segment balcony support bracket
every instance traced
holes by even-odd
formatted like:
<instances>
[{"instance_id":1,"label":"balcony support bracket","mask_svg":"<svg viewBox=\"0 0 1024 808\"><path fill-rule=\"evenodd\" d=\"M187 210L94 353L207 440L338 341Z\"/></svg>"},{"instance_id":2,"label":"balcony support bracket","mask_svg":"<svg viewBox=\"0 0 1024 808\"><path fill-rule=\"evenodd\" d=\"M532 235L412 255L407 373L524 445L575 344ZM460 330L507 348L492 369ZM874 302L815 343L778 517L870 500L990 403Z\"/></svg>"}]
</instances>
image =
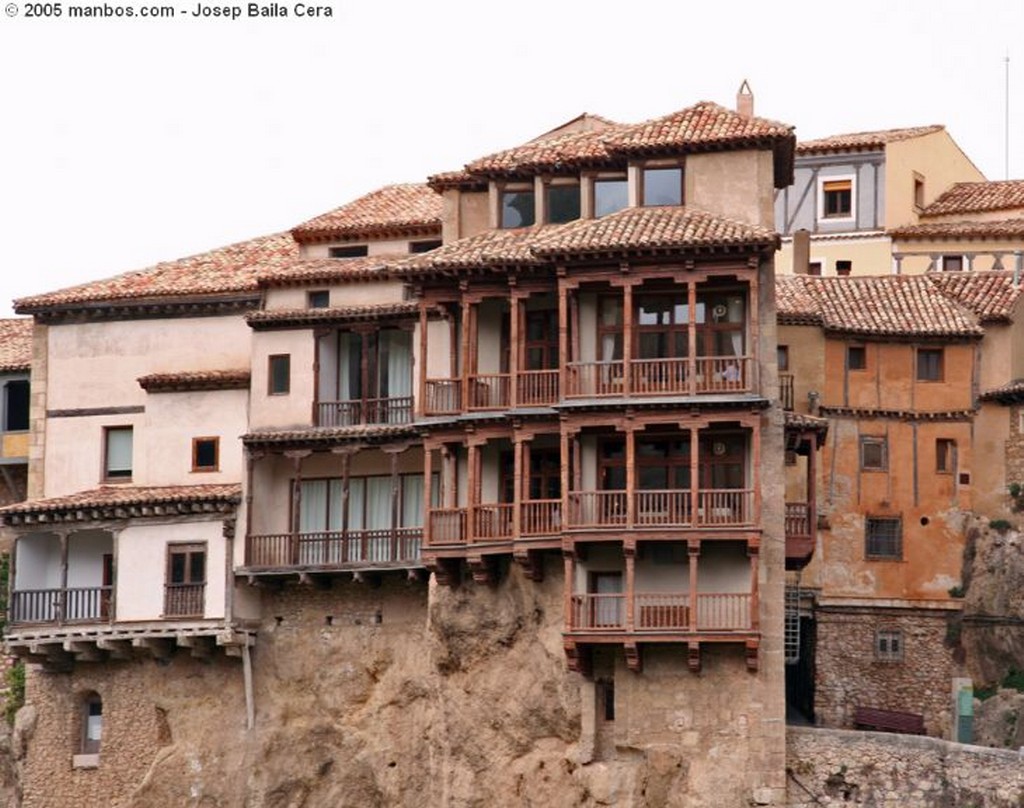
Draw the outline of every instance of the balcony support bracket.
<instances>
[{"instance_id":1,"label":"balcony support bracket","mask_svg":"<svg viewBox=\"0 0 1024 808\"><path fill-rule=\"evenodd\" d=\"M697 642L690 642L688 645L687 659L689 670L694 673L700 673L701 669L701 661L700 644Z\"/></svg>"}]
</instances>

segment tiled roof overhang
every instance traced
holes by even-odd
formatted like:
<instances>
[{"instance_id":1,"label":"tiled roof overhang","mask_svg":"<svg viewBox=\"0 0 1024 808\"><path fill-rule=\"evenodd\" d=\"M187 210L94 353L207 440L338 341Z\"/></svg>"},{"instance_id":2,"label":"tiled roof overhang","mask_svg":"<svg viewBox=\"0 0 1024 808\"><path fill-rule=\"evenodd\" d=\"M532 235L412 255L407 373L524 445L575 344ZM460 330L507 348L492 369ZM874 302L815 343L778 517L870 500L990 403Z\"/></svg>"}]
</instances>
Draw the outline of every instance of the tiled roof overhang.
<instances>
[{"instance_id":1,"label":"tiled roof overhang","mask_svg":"<svg viewBox=\"0 0 1024 808\"><path fill-rule=\"evenodd\" d=\"M378 255L350 258L328 258L297 260L286 266L259 273L258 283L261 288L280 286L296 286L340 282L373 282L392 279L394 275L388 268L389 264L408 257L408 253L390 253Z\"/></svg>"},{"instance_id":2,"label":"tiled roof overhang","mask_svg":"<svg viewBox=\"0 0 1024 808\"><path fill-rule=\"evenodd\" d=\"M858 408L822 405L818 410L824 415L828 416L876 419L900 420L910 422L960 422L972 420L978 412L972 409L964 410L932 411Z\"/></svg>"},{"instance_id":3,"label":"tiled roof overhang","mask_svg":"<svg viewBox=\"0 0 1024 808\"><path fill-rule=\"evenodd\" d=\"M999 387L984 392L978 397L984 401L992 401L1001 404L1016 404L1024 402L1024 380L1019 379Z\"/></svg>"},{"instance_id":4,"label":"tiled roof overhang","mask_svg":"<svg viewBox=\"0 0 1024 808\"><path fill-rule=\"evenodd\" d=\"M333 445L341 445L351 443L362 445L380 445L417 439L421 433L419 426L408 424L400 425L363 425L348 427L312 427L300 429L278 430L264 430L248 433L242 437L243 444L251 452L262 450L282 450L294 448L306 448L327 450Z\"/></svg>"},{"instance_id":5,"label":"tiled roof overhang","mask_svg":"<svg viewBox=\"0 0 1024 808\"><path fill-rule=\"evenodd\" d=\"M152 374L138 378L138 382L143 389L150 393L163 392L183 392L240 389L249 389L250 371L246 369L235 370L193 371Z\"/></svg>"},{"instance_id":6,"label":"tiled roof overhang","mask_svg":"<svg viewBox=\"0 0 1024 808\"><path fill-rule=\"evenodd\" d=\"M232 515L241 498L241 486L236 484L217 484L213 485L150 487L106 486L62 497L36 500L8 506L0 509L0 524L13 527L73 522L110 521L140 518L158 518L218 514Z\"/></svg>"},{"instance_id":7,"label":"tiled roof overhang","mask_svg":"<svg viewBox=\"0 0 1024 808\"><path fill-rule=\"evenodd\" d=\"M20 313L32 314L38 322L50 324L76 322L200 317L223 316L242 313L260 305L259 293L243 293L227 296L218 295L208 297L187 295L125 300L72 303L39 306L19 305L15 310Z\"/></svg>"},{"instance_id":8,"label":"tiled roof overhang","mask_svg":"<svg viewBox=\"0 0 1024 808\"><path fill-rule=\"evenodd\" d=\"M291 232L297 243L311 243L338 240L361 240L369 238L441 235L442 200L438 193L425 184L399 184L380 188L336 209L316 217L295 227Z\"/></svg>"},{"instance_id":9,"label":"tiled roof overhang","mask_svg":"<svg viewBox=\"0 0 1024 808\"><path fill-rule=\"evenodd\" d=\"M1003 240L1024 238L1024 216L999 220L972 222L967 221L949 222L933 222L923 221L919 224L897 227L888 231L891 238L902 240L959 240L963 239L976 240Z\"/></svg>"},{"instance_id":10,"label":"tiled roof overhang","mask_svg":"<svg viewBox=\"0 0 1024 808\"><path fill-rule=\"evenodd\" d=\"M941 125L928 125L924 126L842 134L812 140L799 142L796 147L797 155L825 154L838 152L877 151L883 149L887 144L915 138L941 131L945 128Z\"/></svg>"},{"instance_id":11,"label":"tiled roof overhang","mask_svg":"<svg viewBox=\"0 0 1024 808\"><path fill-rule=\"evenodd\" d=\"M33 333L33 319L28 317L0 319L0 372L26 372L30 370L31 364Z\"/></svg>"},{"instance_id":12,"label":"tiled roof overhang","mask_svg":"<svg viewBox=\"0 0 1024 808\"><path fill-rule=\"evenodd\" d=\"M413 321L419 315L419 305L415 302L397 302L357 306L304 309L266 310L250 312L246 317L246 321L253 330L260 331L278 329L301 328L318 325L340 325L364 322L378 322L382 324Z\"/></svg>"},{"instance_id":13,"label":"tiled roof overhang","mask_svg":"<svg viewBox=\"0 0 1024 808\"><path fill-rule=\"evenodd\" d=\"M923 216L946 215L1024 208L1024 178L1013 180L966 182L955 183L931 203L923 212Z\"/></svg>"}]
</instances>

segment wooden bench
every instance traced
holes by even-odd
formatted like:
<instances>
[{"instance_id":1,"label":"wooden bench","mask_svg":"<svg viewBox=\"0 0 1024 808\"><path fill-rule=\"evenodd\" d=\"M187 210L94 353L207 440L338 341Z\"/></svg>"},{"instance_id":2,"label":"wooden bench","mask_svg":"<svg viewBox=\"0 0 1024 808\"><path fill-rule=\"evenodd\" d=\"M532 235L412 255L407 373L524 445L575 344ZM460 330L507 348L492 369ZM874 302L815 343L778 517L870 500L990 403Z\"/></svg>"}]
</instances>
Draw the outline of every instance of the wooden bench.
<instances>
[{"instance_id":1,"label":"wooden bench","mask_svg":"<svg viewBox=\"0 0 1024 808\"><path fill-rule=\"evenodd\" d=\"M924 716L914 713L859 706L854 709L854 724L858 728L900 733L921 735L925 734Z\"/></svg>"}]
</instances>

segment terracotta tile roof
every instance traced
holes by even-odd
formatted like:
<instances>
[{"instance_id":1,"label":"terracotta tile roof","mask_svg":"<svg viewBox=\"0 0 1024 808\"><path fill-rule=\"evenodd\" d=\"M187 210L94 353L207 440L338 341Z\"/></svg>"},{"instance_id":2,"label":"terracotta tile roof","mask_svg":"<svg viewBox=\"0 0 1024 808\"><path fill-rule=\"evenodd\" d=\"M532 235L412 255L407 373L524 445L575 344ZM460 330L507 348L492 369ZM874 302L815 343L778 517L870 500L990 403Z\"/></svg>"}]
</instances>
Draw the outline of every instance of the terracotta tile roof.
<instances>
[{"instance_id":1,"label":"terracotta tile roof","mask_svg":"<svg viewBox=\"0 0 1024 808\"><path fill-rule=\"evenodd\" d=\"M237 484L213 484L207 485L144 487L124 486L105 486L60 497L23 502L0 508L0 522L7 525L55 521L87 521L103 519L197 513L221 513L233 510L241 498L241 486Z\"/></svg>"},{"instance_id":2,"label":"terracotta tile roof","mask_svg":"<svg viewBox=\"0 0 1024 808\"><path fill-rule=\"evenodd\" d=\"M1009 404L1018 403L1024 400L1024 380L1018 379L1000 387L988 390L981 393L980 398L983 400L995 401L1004 404Z\"/></svg>"},{"instance_id":3,"label":"terracotta tile roof","mask_svg":"<svg viewBox=\"0 0 1024 808\"><path fill-rule=\"evenodd\" d=\"M335 307L282 309L253 311L246 314L246 320L250 326L257 330L264 330L268 328L299 327L317 324L330 324L379 320L383 321L408 320L416 318L419 313L419 304L413 301Z\"/></svg>"},{"instance_id":4,"label":"terracotta tile roof","mask_svg":"<svg viewBox=\"0 0 1024 808\"><path fill-rule=\"evenodd\" d=\"M347 258L299 259L279 267L273 268L259 274L258 279L259 286L302 285L313 283L329 283L335 281L346 281L386 279L391 276L386 267L390 264L407 257L409 253L389 253L370 256Z\"/></svg>"},{"instance_id":5,"label":"terracotta tile roof","mask_svg":"<svg viewBox=\"0 0 1024 808\"><path fill-rule=\"evenodd\" d=\"M778 323L786 325L823 325L822 308L818 299L812 292L805 276L781 276L776 276L776 309Z\"/></svg>"},{"instance_id":6,"label":"terracotta tile roof","mask_svg":"<svg viewBox=\"0 0 1024 808\"><path fill-rule=\"evenodd\" d=\"M643 155L673 151L693 151L717 148L767 144L779 141L789 141L794 138L792 126L758 117L747 117L712 102L703 101L668 115L616 130L605 139L608 147L617 153L628 155Z\"/></svg>"},{"instance_id":7,"label":"terracotta tile roof","mask_svg":"<svg viewBox=\"0 0 1024 808\"><path fill-rule=\"evenodd\" d=\"M1015 284L1010 273L995 271L974 271L970 272L942 272L928 273L924 277L943 294L975 314L982 323L1011 321L1014 309L1021 296L1021 287Z\"/></svg>"},{"instance_id":8,"label":"terracotta tile roof","mask_svg":"<svg viewBox=\"0 0 1024 808\"><path fill-rule=\"evenodd\" d=\"M980 212L1024 208L1024 180L965 182L956 183L934 200L921 214L925 217L929 216Z\"/></svg>"},{"instance_id":9,"label":"terracotta tile roof","mask_svg":"<svg viewBox=\"0 0 1024 808\"><path fill-rule=\"evenodd\" d=\"M395 265L396 271L408 274L436 270L467 269L493 266L534 265L557 256L573 256L595 254L649 253L667 250L695 250L734 247L776 247L778 235L772 230L719 217L697 209L680 207L644 207L625 209L597 219L582 219L564 224L505 230L492 230L447 244L433 251L410 258Z\"/></svg>"},{"instance_id":10,"label":"terracotta tile roof","mask_svg":"<svg viewBox=\"0 0 1024 808\"><path fill-rule=\"evenodd\" d=\"M293 228L292 233L296 240L303 242L341 238L371 237L392 234L441 230L442 198L427 184L398 184L383 187L331 211L316 217Z\"/></svg>"},{"instance_id":11,"label":"terracotta tile roof","mask_svg":"<svg viewBox=\"0 0 1024 808\"><path fill-rule=\"evenodd\" d=\"M802 413L798 413L790 411L784 411L784 428L788 430L804 431L802 430L827 431L829 426L828 419Z\"/></svg>"},{"instance_id":12,"label":"terracotta tile roof","mask_svg":"<svg viewBox=\"0 0 1024 808\"><path fill-rule=\"evenodd\" d=\"M31 365L33 330L33 319L27 318L14 318L0 319L0 371L8 372L17 371L28 371Z\"/></svg>"},{"instance_id":13,"label":"terracotta tile roof","mask_svg":"<svg viewBox=\"0 0 1024 808\"><path fill-rule=\"evenodd\" d=\"M943 130L943 125L928 125L919 127L901 128L834 135L822 138L798 142L796 148L797 155L837 152L879 150L889 143L912 139Z\"/></svg>"},{"instance_id":14,"label":"terracotta tile roof","mask_svg":"<svg viewBox=\"0 0 1024 808\"><path fill-rule=\"evenodd\" d=\"M851 334L932 337L974 337L983 335L983 331L970 311L944 294L924 276L894 276L851 278L826 278L806 276L777 277L777 300L797 303L795 319L790 319L792 312L781 301L779 305L779 321L785 324L809 323L814 314L799 308L812 300L816 301L822 327L827 331ZM786 286L804 287L794 291Z\"/></svg>"},{"instance_id":15,"label":"terracotta tile roof","mask_svg":"<svg viewBox=\"0 0 1024 808\"><path fill-rule=\"evenodd\" d=\"M150 268L126 273L113 277L53 292L19 299L14 304L18 313L30 313L51 308L78 304L111 301L153 299L255 291L257 274L271 266L283 266L298 257L298 247L289 234L281 233L234 244L182 259L160 263Z\"/></svg>"},{"instance_id":16,"label":"terracotta tile roof","mask_svg":"<svg viewBox=\"0 0 1024 808\"><path fill-rule=\"evenodd\" d=\"M480 177L474 176L463 169L437 173L428 177L427 184L434 190L439 192L447 188L457 188L485 190L487 186L486 180Z\"/></svg>"},{"instance_id":17,"label":"terracotta tile roof","mask_svg":"<svg viewBox=\"0 0 1024 808\"><path fill-rule=\"evenodd\" d=\"M250 381L250 370L245 369L199 371L189 371L177 373L162 373L146 375L137 380L141 387L148 392L174 392L235 389L248 389Z\"/></svg>"},{"instance_id":18,"label":"terracotta tile roof","mask_svg":"<svg viewBox=\"0 0 1024 808\"><path fill-rule=\"evenodd\" d=\"M554 170L560 167L571 169L587 166L605 165L615 159L606 144L611 133L623 129L623 125L614 125L609 129L566 133L548 136L478 159L466 165L466 172L471 175L499 176L509 174L530 174Z\"/></svg>"},{"instance_id":19,"label":"terracotta tile roof","mask_svg":"<svg viewBox=\"0 0 1024 808\"><path fill-rule=\"evenodd\" d=\"M926 240L1011 240L1024 238L1024 217L996 220L972 222L968 221L946 222L925 222L893 228L887 231L892 238L909 240L913 239Z\"/></svg>"},{"instance_id":20,"label":"terracotta tile roof","mask_svg":"<svg viewBox=\"0 0 1024 808\"><path fill-rule=\"evenodd\" d=\"M419 428L409 424L369 424L346 427L312 427L304 429L275 430L259 430L247 434L242 437L244 445L252 447L262 447L326 444L342 442L386 443L390 440L415 437L419 434Z\"/></svg>"}]
</instances>

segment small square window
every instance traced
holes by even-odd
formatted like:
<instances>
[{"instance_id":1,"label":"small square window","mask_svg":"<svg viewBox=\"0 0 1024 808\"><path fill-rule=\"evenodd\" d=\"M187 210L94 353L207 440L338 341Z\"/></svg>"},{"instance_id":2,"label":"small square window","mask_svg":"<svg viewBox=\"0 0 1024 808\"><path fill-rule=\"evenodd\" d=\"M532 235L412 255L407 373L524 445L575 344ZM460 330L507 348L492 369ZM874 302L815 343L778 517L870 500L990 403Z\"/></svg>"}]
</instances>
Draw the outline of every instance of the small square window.
<instances>
[{"instance_id":1,"label":"small square window","mask_svg":"<svg viewBox=\"0 0 1024 808\"><path fill-rule=\"evenodd\" d=\"M595 179L594 184L594 216L598 218L628 207L628 181L624 178L613 178Z\"/></svg>"},{"instance_id":2,"label":"small square window","mask_svg":"<svg viewBox=\"0 0 1024 808\"><path fill-rule=\"evenodd\" d=\"M643 170L643 206L677 206L683 204L683 169L678 167L669 168L649 168Z\"/></svg>"},{"instance_id":3,"label":"small square window","mask_svg":"<svg viewBox=\"0 0 1024 808\"><path fill-rule=\"evenodd\" d=\"M330 304L330 295L328 290L316 290L307 292L307 307L311 309L324 308L328 308Z\"/></svg>"},{"instance_id":4,"label":"small square window","mask_svg":"<svg viewBox=\"0 0 1024 808\"><path fill-rule=\"evenodd\" d=\"M192 472L218 471L219 467L219 437L201 437L192 439Z\"/></svg>"},{"instance_id":5,"label":"small square window","mask_svg":"<svg viewBox=\"0 0 1024 808\"><path fill-rule=\"evenodd\" d=\"M827 219L852 219L853 179L826 179L821 182L820 191L820 218Z\"/></svg>"},{"instance_id":6,"label":"small square window","mask_svg":"<svg viewBox=\"0 0 1024 808\"><path fill-rule=\"evenodd\" d=\"M885 437L861 436L860 441L860 467L862 471L883 471L887 469L887 441Z\"/></svg>"},{"instance_id":7,"label":"small square window","mask_svg":"<svg viewBox=\"0 0 1024 808\"><path fill-rule=\"evenodd\" d=\"M847 368L850 370L866 370L866 350L865 346L847 346Z\"/></svg>"},{"instance_id":8,"label":"small square window","mask_svg":"<svg viewBox=\"0 0 1024 808\"><path fill-rule=\"evenodd\" d=\"M941 381L943 377L943 349L918 349L917 354L917 370L916 375L917 381Z\"/></svg>"},{"instance_id":9,"label":"small square window","mask_svg":"<svg viewBox=\"0 0 1024 808\"><path fill-rule=\"evenodd\" d=\"M964 267L964 259L963 255L943 255L941 259L942 263L942 271L963 271Z\"/></svg>"},{"instance_id":10,"label":"small square window","mask_svg":"<svg viewBox=\"0 0 1024 808\"><path fill-rule=\"evenodd\" d=\"M268 394L273 395L284 395L290 393L290 355L286 354L272 355L268 358Z\"/></svg>"},{"instance_id":11,"label":"small square window","mask_svg":"<svg viewBox=\"0 0 1024 808\"><path fill-rule=\"evenodd\" d=\"M822 261L818 260L809 262L808 267L808 275L813 276L822 276Z\"/></svg>"},{"instance_id":12,"label":"small square window","mask_svg":"<svg viewBox=\"0 0 1024 808\"><path fill-rule=\"evenodd\" d=\"M530 190L513 190L501 192L501 227L505 229L532 226L535 222L535 204L534 191Z\"/></svg>"},{"instance_id":13,"label":"small square window","mask_svg":"<svg viewBox=\"0 0 1024 808\"><path fill-rule=\"evenodd\" d=\"M104 479L114 482L127 482L131 480L132 474L133 444L133 427L107 427L104 431Z\"/></svg>"},{"instance_id":14,"label":"small square window","mask_svg":"<svg viewBox=\"0 0 1024 808\"><path fill-rule=\"evenodd\" d=\"M936 439L936 471L940 473L955 473L957 462L957 449L955 440L943 438Z\"/></svg>"},{"instance_id":15,"label":"small square window","mask_svg":"<svg viewBox=\"0 0 1024 808\"><path fill-rule=\"evenodd\" d=\"M883 662L898 662L903 660L903 638L901 629L878 629L875 635L875 659Z\"/></svg>"},{"instance_id":16,"label":"small square window","mask_svg":"<svg viewBox=\"0 0 1024 808\"><path fill-rule=\"evenodd\" d=\"M868 559L889 560L902 560L902 532L901 519L897 518L867 517L865 523L865 554Z\"/></svg>"},{"instance_id":17,"label":"small square window","mask_svg":"<svg viewBox=\"0 0 1024 808\"><path fill-rule=\"evenodd\" d=\"M852 271L852 261L840 259L836 261L836 275L840 277L847 277L851 275Z\"/></svg>"},{"instance_id":18,"label":"small square window","mask_svg":"<svg viewBox=\"0 0 1024 808\"><path fill-rule=\"evenodd\" d=\"M442 246L442 240L425 240L423 241L414 241L409 243L409 252L415 254L419 254L431 251Z\"/></svg>"},{"instance_id":19,"label":"small square window","mask_svg":"<svg viewBox=\"0 0 1024 808\"><path fill-rule=\"evenodd\" d=\"M341 246L329 248L329 256L332 258L341 258L364 257L368 255L368 245L358 245L356 246Z\"/></svg>"},{"instance_id":20,"label":"small square window","mask_svg":"<svg viewBox=\"0 0 1024 808\"><path fill-rule=\"evenodd\" d=\"M547 219L548 223L563 223L579 219L581 210L580 203L580 187L578 183L568 184L550 185L546 187Z\"/></svg>"}]
</instances>

